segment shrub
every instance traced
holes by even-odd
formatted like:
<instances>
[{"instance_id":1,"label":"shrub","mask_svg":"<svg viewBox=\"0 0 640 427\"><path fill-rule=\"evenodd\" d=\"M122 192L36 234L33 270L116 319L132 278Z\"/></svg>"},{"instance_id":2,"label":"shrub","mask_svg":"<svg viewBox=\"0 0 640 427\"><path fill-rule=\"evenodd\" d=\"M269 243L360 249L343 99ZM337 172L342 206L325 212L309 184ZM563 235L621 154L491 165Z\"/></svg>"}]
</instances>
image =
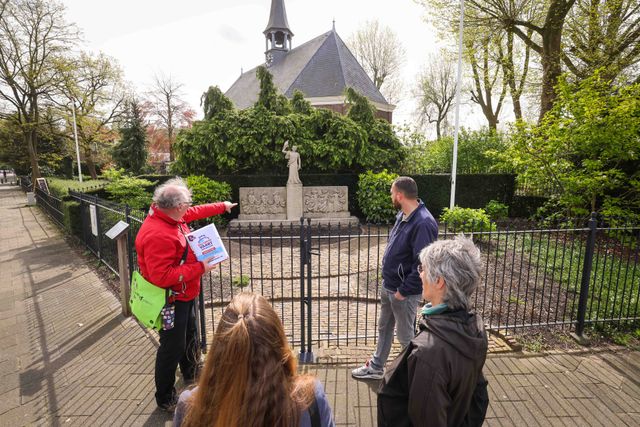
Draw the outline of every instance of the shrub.
<instances>
[{"instance_id":1,"label":"shrub","mask_svg":"<svg viewBox=\"0 0 640 427\"><path fill-rule=\"evenodd\" d=\"M119 169L115 167L112 167L103 171L102 172L101 177L109 181L115 181L122 178L125 175L125 171L123 167Z\"/></svg>"},{"instance_id":2,"label":"shrub","mask_svg":"<svg viewBox=\"0 0 640 427\"><path fill-rule=\"evenodd\" d=\"M373 173L371 170L359 175L357 195L358 204L365 217L366 221L373 223L387 223L392 221L397 213L392 204L389 193L391 185L398 175L385 170L379 173Z\"/></svg>"},{"instance_id":3,"label":"shrub","mask_svg":"<svg viewBox=\"0 0 640 427\"><path fill-rule=\"evenodd\" d=\"M192 175L185 178L185 180L192 193L192 198L194 205L222 201L231 199L231 194L232 188L228 183L216 181L201 175ZM217 225L225 225L227 221L224 217L218 215L202 221L202 224L198 220L198 224L202 225L212 222Z\"/></svg>"},{"instance_id":4,"label":"shrub","mask_svg":"<svg viewBox=\"0 0 640 427\"><path fill-rule=\"evenodd\" d=\"M496 200L490 200L487 204L484 209L487 214L492 220L496 220L503 219L508 217L508 212L509 208L507 205L500 202Z\"/></svg>"},{"instance_id":5,"label":"shrub","mask_svg":"<svg viewBox=\"0 0 640 427\"><path fill-rule=\"evenodd\" d=\"M80 203L75 201L63 201L62 208L63 209L64 223L65 230L70 234L82 239L82 218L80 208Z\"/></svg>"},{"instance_id":6,"label":"shrub","mask_svg":"<svg viewBox=\"0 0 640 427\"><path fill-rule=\"evenodd\" d=\"M440 218L441 222L446 224L447 230L454 233L461 232L472 232L491 231L496 229L496 225L492 223L489 217L483 209L462 208L457 206L452 209L445 208Z\"/></svg>"},{"instance_id":7,"label":"shrub","mask_svg":"<svg viewBox=\"0 0 640 427\"><path fill-rule=\"evenodd\" d=\"M143 179L128 177L123 177L108 184L105 188L110 200L118 203L127 204L131 207L137 209L147 209L151 203L152 196L147 190L154 186L155 183Z\"/></svg>"},{"instance_id":8,"label":"shrub","mask_svg":"<svg viewBox=\"0 0 640 427\"><path fill-rule=\"evenodd\" d=\"M244 275L234 277L232 280L232 285L242 288L248 286L250 283L250 277L247 275L242 274Z\"/></svg>"}]
</instances>

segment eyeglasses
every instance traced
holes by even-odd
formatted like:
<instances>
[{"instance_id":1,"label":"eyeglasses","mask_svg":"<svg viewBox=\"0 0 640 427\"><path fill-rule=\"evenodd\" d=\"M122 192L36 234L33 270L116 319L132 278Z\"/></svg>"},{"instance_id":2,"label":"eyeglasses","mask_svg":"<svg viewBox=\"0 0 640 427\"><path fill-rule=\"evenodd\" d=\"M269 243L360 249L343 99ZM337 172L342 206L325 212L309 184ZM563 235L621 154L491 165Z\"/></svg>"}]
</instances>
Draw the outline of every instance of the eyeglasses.
<instances>
[{"instance_id":1,"label":"eyeglasses","mask_svg":"<svg viewBox=\"0 0 640 427\"><path fill-rule=\"evenodd\" d=\"M182 205L185 205L189 207L193 205L192 199L187 201L179 203Z\"/></svg>"},{"instance_id":2,"label":"eyeglasses","mask_svg":"<svg viewBox=\"0 0 640 427\"><path fill-rule=\"evenodd\" d=\"M417 266L417 270L419 274L422 274L424 272L424 268L423 268L422 264L420 264Z\"/></svg>"}]
</instances>

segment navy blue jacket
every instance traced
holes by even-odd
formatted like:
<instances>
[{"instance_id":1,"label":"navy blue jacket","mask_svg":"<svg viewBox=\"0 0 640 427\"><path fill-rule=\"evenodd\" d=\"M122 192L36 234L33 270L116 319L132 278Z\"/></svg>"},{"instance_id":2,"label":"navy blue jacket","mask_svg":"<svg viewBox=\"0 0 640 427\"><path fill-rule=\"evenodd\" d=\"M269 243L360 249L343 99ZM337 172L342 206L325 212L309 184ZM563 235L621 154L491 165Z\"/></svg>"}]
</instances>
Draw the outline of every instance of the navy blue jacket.
<instances>
[{"instance_id":1,"label":"navy blue jacket","mask_svg":"<svg viewBox=\"0 0 640 427\"><path fill-rule=\"evenodd\" d=\"M402 210L397 214L394 226L390 233L388 243L383 257L382 266L383 287L394 292L399 291L401 295L405 296L422 294L422 285L417 268L419 261L419 253L426 246L437 240L438 232L437 222L425 206L423 202L419 200L419 205L404 221Z\"/></svg>"}]
</instances>

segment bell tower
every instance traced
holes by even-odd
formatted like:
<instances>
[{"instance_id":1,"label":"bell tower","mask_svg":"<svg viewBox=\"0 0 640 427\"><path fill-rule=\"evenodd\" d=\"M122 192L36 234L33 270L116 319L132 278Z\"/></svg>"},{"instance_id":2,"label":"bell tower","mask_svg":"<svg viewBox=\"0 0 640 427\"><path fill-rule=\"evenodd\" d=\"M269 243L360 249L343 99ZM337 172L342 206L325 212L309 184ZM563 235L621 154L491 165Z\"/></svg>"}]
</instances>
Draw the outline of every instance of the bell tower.
<instances>
[{"instance_id":1,"label":"bell tower","mask_svg":"<svg viewBox=\"0 0 640 427\"><path fill-rule=\"evenodd\" d=\"M272 0L269 20L266 29L262 32L265 36L265 64L268 67L283 57L291 48L291 42L293 34L288 25L284 0Z\"/></svg>"}]
</instances>

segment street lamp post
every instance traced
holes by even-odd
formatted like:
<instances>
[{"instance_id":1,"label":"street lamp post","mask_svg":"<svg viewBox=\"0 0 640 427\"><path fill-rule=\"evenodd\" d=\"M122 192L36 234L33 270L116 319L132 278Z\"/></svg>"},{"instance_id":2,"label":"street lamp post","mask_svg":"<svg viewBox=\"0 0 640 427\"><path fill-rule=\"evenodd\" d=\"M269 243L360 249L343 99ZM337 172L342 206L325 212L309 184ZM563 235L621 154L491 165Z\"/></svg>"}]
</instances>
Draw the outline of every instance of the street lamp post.
<instances>
[{"instance_id":1,"label":"street lamp post","mask_svg":"<svg viewBox=\"0 0 640 427\"><path fill-rule=\"evenodd\" d=\"M76 151L77 159L78 172L79 182L83 182L83 180L81 170L80 156L78 140L77 133L76 117L75 112L75 99L72 104L73 125Z\"/></svg>"},{"instance_id":2,"label":"street lamp post","mask_svg":"<svg viewBox=\"0 0 640 427\"><path fill-rule=\"evenodd\" d=\"M456 96L455 121L453 155L451 177L451 186L450 209L454 209L455 203L456 182L457 174L457 157L458 145L459 123L460 96L461 88L462 60L463 33L464 25L463 26L464 18L464 0L460 0L460 10L459 33L458 68L457 73Z\"/></svg>"}]
</instances>

